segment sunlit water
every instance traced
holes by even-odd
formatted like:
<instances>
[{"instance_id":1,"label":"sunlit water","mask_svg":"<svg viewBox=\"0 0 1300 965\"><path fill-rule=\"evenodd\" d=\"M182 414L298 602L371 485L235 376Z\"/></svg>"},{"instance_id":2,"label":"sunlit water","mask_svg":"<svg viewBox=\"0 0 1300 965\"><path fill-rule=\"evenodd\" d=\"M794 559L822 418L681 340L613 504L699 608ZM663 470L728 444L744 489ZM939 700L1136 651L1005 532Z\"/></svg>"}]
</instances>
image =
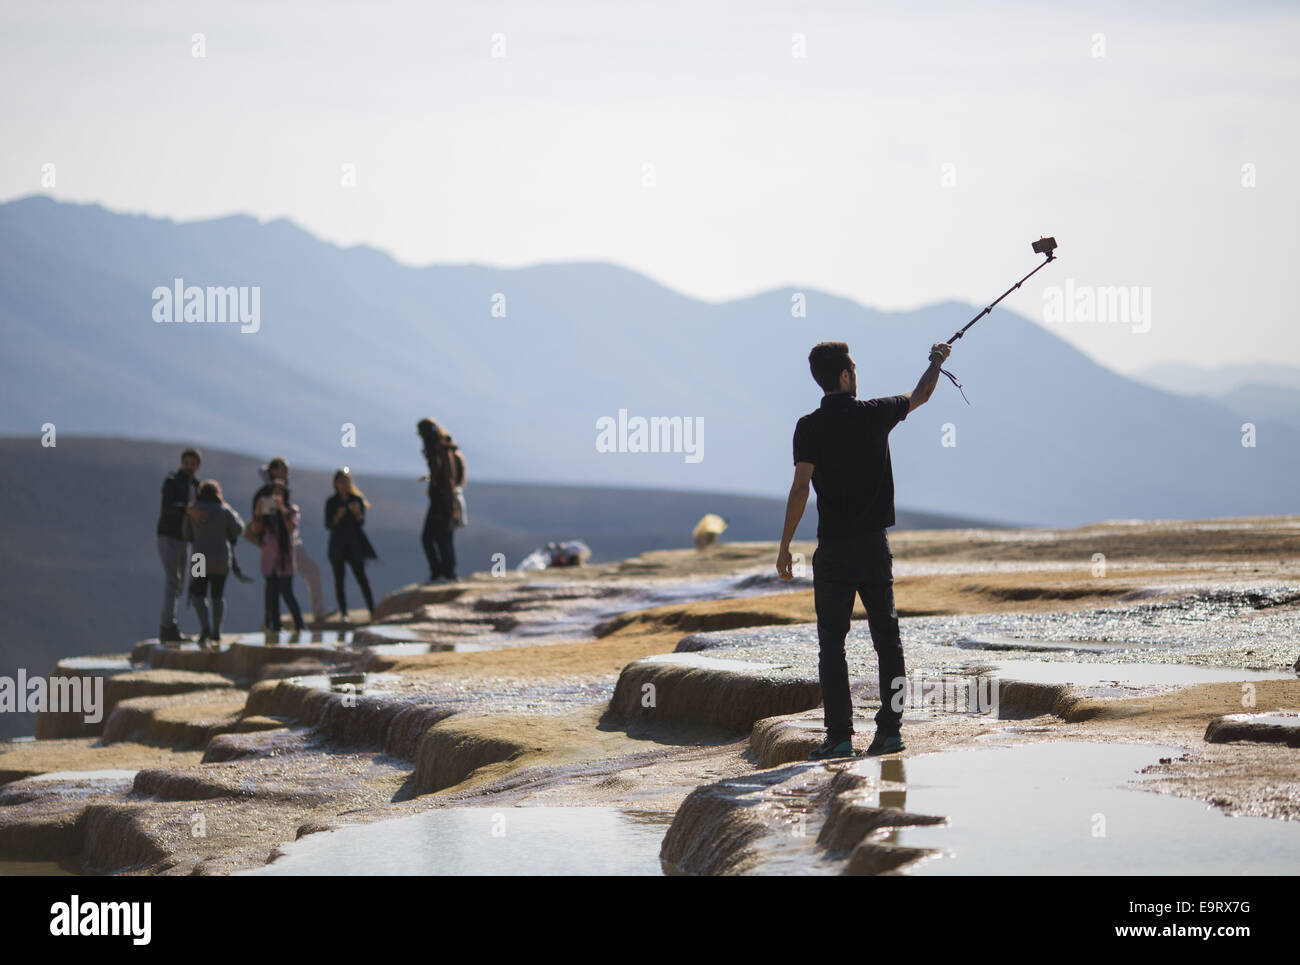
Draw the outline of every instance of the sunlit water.
<instances>
[{"instance_id":1,"label":"sunlit water","mask_svg":"<svg viewBox=\"0 0 1300 965\"><path fill-rule=\"evenodd\" d=\"M1290 728L1300 728L1300 715L1295 712L1284 712L1280 711L1273 713L1264 713L1228 715L1228 719L1252 724Z\"/></svg>"},{"instance_id":2,"label":"sunlit water","mask_svg":"<svg viewBox=\"0 0 1300 965\"><path fill-rule=\"evenodd\" d=\"M1230 817L1200 801L1125 787L1141 768L1182 753L1181 749L1149 745L1072 742L1046 742L861 762L854 767L891 782L881 803L914 813L946 816L947 825L898 829L879 839L903 846L943 849L943 856L924 860L906 869L913 875L1294 875L1300 870L1300 822L1250 817Z\"/></svg>"},{"instance_id":3,"label":"sunlit water","mask_svg":"<svg viewBox=\"0 0 1300 965\"><path fill-rule=\"evenodd\" d=\"M579 875L660 875L659 849L672 815L601 807L446 808L408 817L313 834L282 847L285 856L249 874L282 875L515 875L538 876Z\"/></svg>"},{"instance_id":4,"label":"sunlit water","mask_svg":"<svg viewBox=\"0 0 1300 965\"><path fill-rule=\"evenodd\" d=\"M1044 683L1068 683L1086 686L1112 682L1142 685L1190 685L1194 684L1285 679L1295 679L1294 671L1260 671L1244 669L1164 664L1081 663L1064 661L1048 662L1033 660L997 661L991 666L990 674L1001 678Z\"/></svg>"},{"instance_id":5,"label":"sunlit water","mask_svg":"<svg viewBox=\"0 0 1300 965\"><path fill-rule=\"evenodd\" d=\"M243 633L236 636L235 642L248 646L277 645L348 646L351 642L353 634L351 630L343 631L333 630L313 631L282 631L268 635L264 632ZM193 645L193 649L197 649L197 645ZM187 648L183 643L181 648Z\"/></svg>"}]
</instances>

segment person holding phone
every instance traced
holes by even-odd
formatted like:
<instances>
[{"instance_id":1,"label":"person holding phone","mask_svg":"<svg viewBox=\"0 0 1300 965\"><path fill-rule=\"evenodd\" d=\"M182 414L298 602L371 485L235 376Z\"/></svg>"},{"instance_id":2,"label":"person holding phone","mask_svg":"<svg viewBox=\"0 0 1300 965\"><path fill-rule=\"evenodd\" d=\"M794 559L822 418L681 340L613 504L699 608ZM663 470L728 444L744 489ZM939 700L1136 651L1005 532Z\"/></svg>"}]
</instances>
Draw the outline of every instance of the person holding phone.
<instances>
[{"instance_id":1,"label":"person holding phone","mask_svg":"<svg viewBox=\"0 0 1300 965\"><path fill-rule=\"evenodd\" d=\"M349 620L344 585L344 563L349 565L358 584L371 617L374 613L374 604L370 586L365 571L365 560L378 557L363 530L365 513L370 505L355 482L348 469L344 467L335 472L333 479L334 494L325 503L325 525L329 532L329 557L333 573L340 620Z\"/></svg>"},{"instance_id":2,"label":"person holding phone","mask_svg":"<svg viewBox=\"0 0 1300 965\"><path fill-rule=\"evenodd\" d=\"M295 631L300 632L305 629L303 618L293 591L293 578L296 568L296 549L294 536L300 522L300 512L297 506L288 501L287 488L281 480L275 478L269 485L267 494L258 500L255 511L261 551L260 566L265 582L264 600L265 608L264 624L267 633L278 633L280 628L279 600L283 598L293 618Z\"/></svg>"},{"instance_id":3,"label":"person holding phone","mask_svg":"<svg viewBox=\"0 0 1300 965\"><path fill-rule=\"evenodd\" d=\"M323 622L326 615L320 568L308 553L298 529L294 534L296 573L301 576L308 592L310 608L316 623ZM290 490L290 468L285 458L277 456L270 459L267 464L258 470L263 483L253 497L253 512L255 518L258 501L269 494L272 482L278 480L285 485L285 502L292 502Z\"/></svg>"}]
</instances>

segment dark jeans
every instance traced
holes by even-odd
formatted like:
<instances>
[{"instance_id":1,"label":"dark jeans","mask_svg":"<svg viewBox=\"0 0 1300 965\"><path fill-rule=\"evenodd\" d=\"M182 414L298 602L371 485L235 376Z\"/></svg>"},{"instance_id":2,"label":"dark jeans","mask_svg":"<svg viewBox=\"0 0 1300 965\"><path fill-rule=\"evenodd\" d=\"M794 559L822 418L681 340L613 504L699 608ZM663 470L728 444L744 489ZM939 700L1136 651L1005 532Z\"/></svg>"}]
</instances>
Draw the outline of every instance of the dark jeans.
<instances>
[{"instance_id":1,"label":"dark jeans","mask_svg":"<svg viewBox=\"0 0 1300 965\"><path fill-rule=\"evenodd\" d=\"M345 597L344 570L345 562L349 565L360 588L368 610L374 617L374 605L371 589L364 568L364 560L350 549L337 555L331 555L330 560L333 572L336 597L340 616L345 616L348 610Z\"/></svg>"},{"instance_id":2,"label":"dark jeans","mask_svg":"<svg viewBox=\"0 0 1300 965\"><path fill-rule=\"evenodd\" d=\"M893 591L892 556L884 529L865 538L821 540L813 557L814 594L819 644L819 674L823 698L824 722L828 738L841 741L854 733L845 646L855 596L860 596L866 610L869 629L878 660L881 707L875 718L878 734L898 734L902 714L892 706L897 681L905 677L905 668Z\"/></svg>"},{"instance_id":3,"label":"dark jeans","mask_svg":"<svg viewBox=\"0 0 1300 965\"><path fill-rule=\"evenodd\" d=\"M304 630L304 624L299 606L293 593L292 576L272 576L265 577L264 603L265 609L264 624L278 631L280 627L279 597L283 596L293 618L295 630Z\"/></svg>"},{"instance_id":4,"label":"dark jeans","mask_svg":"<svg viewBox=\"0 0 1300 965\"><path fill-rule=\"evenodd\" d=\"M205 577L192 577L189 589L190 600L197 614L203 634L220 637L225 608L223 596L228 573L212 573ZM209 590L212 602L212 619L210 624L207 601Z\"/></svg>"},{"instance_id":5,"label":"dark jeans","mask_svg":"<svg viewBox=\"0 0 1300 965\"><path fill-rule=\"evenodd\" d=\"M422 534L422 543L429 566L431 579L441 577L456 580L455 568L456 564L453 542L453 530L450 520L439 514L436 507L431 504L426 514Z\"/></svg>"},{"instance_id":6,"label":"dark jeans","mask_svg":"<svg viewBox=\"0 0 1300 965\"><path fill-rule=\"evenodd\" d=\"M229 574L224 573L212 573L205 577L192 577L189 589L189 596L202 599L210 592L212 600L217 601L222 600L224 593L224 587Z\"/></svg>"}]
</instances>

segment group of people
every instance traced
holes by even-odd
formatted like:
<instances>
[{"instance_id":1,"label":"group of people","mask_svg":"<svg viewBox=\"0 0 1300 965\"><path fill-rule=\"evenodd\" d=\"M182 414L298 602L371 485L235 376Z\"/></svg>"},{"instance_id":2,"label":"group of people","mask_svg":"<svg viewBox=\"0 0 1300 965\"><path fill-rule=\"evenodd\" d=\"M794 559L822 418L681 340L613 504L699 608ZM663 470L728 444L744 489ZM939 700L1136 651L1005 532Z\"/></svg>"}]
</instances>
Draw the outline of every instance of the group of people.
<instances>
[{"instance_id":1,"label":"group of people","mask_svg":"<svg viewBox=\"0 0 1300 965\"><path fill-rule=\"evenodd\" d=\"M881 705L867 755L893 754L906 749L901 735L902 701L906 672L893 591L892 556L886 530L895 524L894 489L888 437L895 427L932 396L952 345L938 342L931 347L928 366L911 392L866 400L857 399L856 366L844 342L823 342L812 348L808 360L811 375L823 393L819 408L799 419L793 437L794 476L775 568L783 580L793 579L792 541L806 507L810 487L817 492L818 545L812 561L825 739L811 755L816 760L853 756L853 708L845 649L855 598L861 597L877 657ZM216 480L196 481L201 454L188 448L177 471L164 481L157 543L166 576L160 640L180 640L175 614L190 542L206 561L206 570L192 578L189 591L202 627L201 643L219 637L224 606L222 597L227 571L238 573L232 550L241 533L260 545L268 630L279 628L279 599L284 598L300 631L304 623L291 586L298 560L300 510L290 500L287 462L274 458L265 468L267 480L254 497L252 522L246 527L224 500ZM428 508L420 537L433 582L456 579L453 533L467 522L464 495L465 463L454 440L433 419L416 423L427 465ZM346 618L342 567L349 564L372 613L374 605L363 565L376 554L362 530L368 503L345 468L338 471L324 511L340 616ZM696 532L697 549L705 521L718 533L726 521L705 519ZM554 566L555 543L547 563Z\"/></svg>"},{"instance_id":2,"label":"group of people","mask_svg":"<svg viewBox=\"0 0 1300 965\"><path fill-rule=\"evenodd\" d=\"M264 581L264 631L279 633L281 599L287 605L296 631L305 630L305 621L293 588L293 576L302 568L311 593L314 613L319 614L318 570L304 551L300 532L301 512L290 496L288 461L276 456L261 469L263 483L253 496L248 524L226 501L218 480L197 478L202 454L192 447L181 454L181 466L163 482L161 508L157 528L158 551L164 570L164 593L158 640L165 642L181 642L177 614L187 571L190 577L188 596L199 620L201 646L220 639L225 608L224 591L230 574L243 579L234 550L241 536L258 546L260 571ZM333 475L333 493L325 504L325 524L330 533L329 549L340 621L349 619L344 584L344 566L350 566L369 610L373 610L373 598L364 563L377 556L363 529L368 502L345 466ZM315 581L306 571L314 570Z\"/></svg>"},{"instance_id":3,"label":"group of people","mask_svg":"<svg viewBox=\"0 0 1300 965\"><path fill-rule=\"evenodd\" d=\"M200 623L199 644L204 646L220 640L225 609L225 584L230 575L251 583L239 569L235 549L241 536L258 546L260 571L264 581L263 631L279 634L282 602L287 606L297 632L306 626L293 586L295 574L301 572L308 587L314 618L323 620L319 569L303 547L300 510L290 497L288 461L277 456L260 469L262 484L253 496L248 523L227 503L217 480L197 478L202 458L197 448L183 450L180 467L163 480L156 544L164 572L164 592L158 639L163 642L183 642L178 622L178 611L187 572L190 577L187 595ZM429 502L421 538L432 582L456 581L453 531L468 521L464 496L465 462L453 438L433 420L425 418L416 423L429 473L420 479L426 483ZM328 550L340 623L350 621L345 590L345 567L350 568L371 615L375 604L365 565L377 555L363 528L369 503L346 466L333 473L332 492L324 504L324 524L329 534Z\"/></svg>"}]
</instances>

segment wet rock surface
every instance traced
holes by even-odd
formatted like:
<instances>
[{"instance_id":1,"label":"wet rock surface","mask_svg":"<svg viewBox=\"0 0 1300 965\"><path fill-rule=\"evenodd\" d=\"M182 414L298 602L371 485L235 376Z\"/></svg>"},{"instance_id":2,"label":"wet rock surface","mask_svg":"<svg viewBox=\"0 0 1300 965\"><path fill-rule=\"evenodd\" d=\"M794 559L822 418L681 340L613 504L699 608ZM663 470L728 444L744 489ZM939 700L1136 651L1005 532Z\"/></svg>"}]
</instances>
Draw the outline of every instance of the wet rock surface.
<instances>
[{"instance_id":1,"label":"wet rock surface","mask_svg":"<svg viewBox=\"0 0 1300 965\"><path fill-rule=\"evenodd\" d=\"M621 672L609 705L610 714L628 722L664 722L695 724L748 733L757 720L819 706L821 689L817 677L793 672L790 667L746 661L727 660L694 653L649 656L630 664Z\"/></svg>"},{"instance_id":2,"label":"wet rock surface","mask_svg":"<svg viewBox=\"0 0 1300 965\"><path fill-rule=\"evenodd\" d=\"M1271 713L1237 714L1223 716L1211 721L1205 733L1205 740L1214 743L1225 743L1233 741L1249 741L1284 744L1294 748L1300 748L1300 711L1276 711Z\"/></svg>"},{"instance_id":3,"label":"wet rock surface","mask_svg":"<svg viewBox=\"0 0 1300 965\"><path fill-rule=\"evenodd\" d=\"M1281 549L1300 532L1291 519L1180 524L1111 524L1068 531L969 531L891 535L908 675L938 686L908 693L902 756L811 764L805 757L822 739L810 583L775 580L772 544L722 544L705 551L663 551L605 566L404 589L376 607L377 623L308 634L230 635L215 649L142 642L127 654L65 659L58 673L102 676L113 698L97 734L0 744L0 860L71 861L83 872L128 874L343 873L364 849L405 856L391 873L547 873L828 874L1031 873L1108 867L1099 848L1045 854L1078 827L1035 823L1058 799L1029 804L1030 790L998 772L1002 758L1050 786L1061 775L1039 745L1074 760L1087 800L1200 835L1194 820L1172 811L1184 805L1242 816L1232 847L1253 856L1295 846L1300 789L1289 715L1243 713L1243 686L1264 706L1300 706L1294 663L1300 644L1300 569ZM856 618L848 646L859 751L866 746L879 696L869 633ZM1000 701L993 711L947 699L973 682L997 680ZM1044 848L980 852L979 840L1026 828ZM996 809L972 807L971 801L1002 784L1019 791ZM1221 868L1225 849L1193 852L1187 871ZM606 844L583 860L580 831L587 826ZM1088 577L1093 552L1111 556L1109 577ZM59 715L47 715L46 734L73 727ZM1124 789L1137 773L1154 794ZM600 855L621 848L633 858L611 862ZM405 848L415 834L439 844ZM492 836L498 811L506 831Z\"/></svg>"}]
</instances>

